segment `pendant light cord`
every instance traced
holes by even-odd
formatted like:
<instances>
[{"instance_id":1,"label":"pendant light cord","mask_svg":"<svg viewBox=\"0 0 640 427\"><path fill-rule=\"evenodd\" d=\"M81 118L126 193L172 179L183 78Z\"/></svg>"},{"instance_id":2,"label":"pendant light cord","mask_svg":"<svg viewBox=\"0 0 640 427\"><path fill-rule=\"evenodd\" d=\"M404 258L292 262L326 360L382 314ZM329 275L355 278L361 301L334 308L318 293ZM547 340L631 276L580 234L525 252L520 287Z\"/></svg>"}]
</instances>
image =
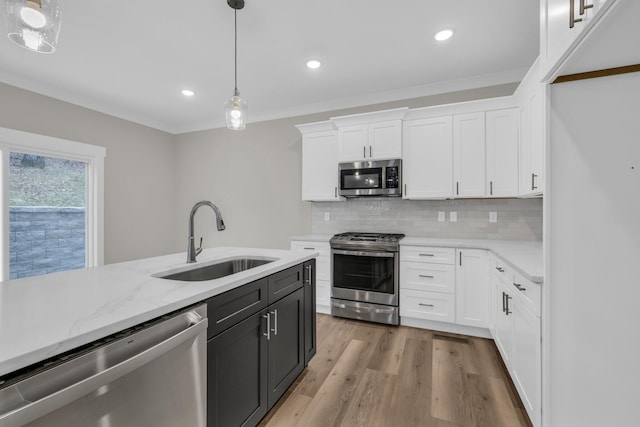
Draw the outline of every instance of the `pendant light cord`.
<instances>
[{"instance_id":1,"label":"pendant light cord","mask_svg":"<svg viewBox=\"0 0 640 427\"><path fill-rule=\"evenodd\" d=\"M234 9L234 32L235 36L234 43L235 48L234 59L234 71L235 92L236 97L238 95L237 82L237 9Z\"/></svg>"}]
</instances>

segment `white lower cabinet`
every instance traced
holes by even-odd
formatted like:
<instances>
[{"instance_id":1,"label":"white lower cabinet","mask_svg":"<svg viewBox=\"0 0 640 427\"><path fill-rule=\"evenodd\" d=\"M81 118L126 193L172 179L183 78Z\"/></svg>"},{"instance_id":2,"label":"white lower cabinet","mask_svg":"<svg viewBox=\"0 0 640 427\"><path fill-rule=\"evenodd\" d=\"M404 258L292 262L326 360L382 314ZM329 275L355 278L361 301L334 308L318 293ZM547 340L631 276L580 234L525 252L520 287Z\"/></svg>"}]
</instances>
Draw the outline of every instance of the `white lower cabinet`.
<instances>
[{"instance_id":1,"label":"white lower cabinet","mask_svg":"<svg viewBox=\"0 0 640 427\"><path fill-rule=\"evenodd\" d=\"M486 250L472 249L460 249L456 251L457 255L456 274L456 323L462 325L487 328L489 324L490 263L489 254Z\"/></svg>"},{"instance_id":2,"label":"white lower cabinet","mask_svg":"<svg viewBox=\"0 0 640 427\"><path fill-rule=\"evenodd\" d=\"M316 260L316 311L320 313L330 314L331 277L331 259L329 242L307 241L303 241L291 240L291 250L307 250L320 253Z\"/></svg>"},{"instance_id":3,"label":"white lower cabinet","mask_svg":"<svg viewBox=\"0 0 640 427\"><path fill-rule=\"evenodd\" d=\"M444 322L455 322L455 295L446 293L424 291L408 289L403 289L400 294L400 315L418 319L439 321Z\"/></svg>"},{"instance_id":4,"label":"white lower cabinet","mask_svg":"<svg viewBox=\"0 0 640 427\"><path fill-rule=\"evenodd\" d=\"M492 279L492 313L491 317L495 319L492 332L495 341L506 367L509 371L520 396L534 427L540 426L541 420L541 330L540 307L540 285L528 281L512 270L499 257L494 257Z\"/></svg>"}]
</instances>

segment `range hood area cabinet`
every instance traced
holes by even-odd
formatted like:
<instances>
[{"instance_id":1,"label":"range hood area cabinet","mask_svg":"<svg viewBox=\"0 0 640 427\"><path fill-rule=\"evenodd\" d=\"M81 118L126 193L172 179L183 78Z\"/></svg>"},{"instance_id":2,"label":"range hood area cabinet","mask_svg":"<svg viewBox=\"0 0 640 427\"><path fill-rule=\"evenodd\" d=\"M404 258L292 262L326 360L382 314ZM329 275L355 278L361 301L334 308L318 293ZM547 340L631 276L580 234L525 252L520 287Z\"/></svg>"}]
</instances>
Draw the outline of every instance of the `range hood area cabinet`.
<instances>
[{"instance_id":1,"label":"range hood area cabinet","mask_svg":"<svg viewBox=\"0 0 640 427\"><path fill-rule=\"evenodd\" d=\"M338 162L369 161L402 158L402 119L408 110L408 108L395 109L347 116L337 117L330 119L338 131Z\"/></svg>"}]
</instances>

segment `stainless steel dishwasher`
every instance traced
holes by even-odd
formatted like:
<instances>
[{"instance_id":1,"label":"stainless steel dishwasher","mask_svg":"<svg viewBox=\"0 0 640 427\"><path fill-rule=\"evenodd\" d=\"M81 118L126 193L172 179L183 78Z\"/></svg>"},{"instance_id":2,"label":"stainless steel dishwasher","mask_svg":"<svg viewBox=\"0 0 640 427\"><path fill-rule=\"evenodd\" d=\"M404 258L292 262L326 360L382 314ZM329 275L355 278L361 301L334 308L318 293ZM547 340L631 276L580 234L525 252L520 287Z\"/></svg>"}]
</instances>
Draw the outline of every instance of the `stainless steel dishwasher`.
<instances>
[{"instance_id":1,"label":"stainless steel dishwasher","mask_svg":"<svg viewBox=\"0 0 640 427\"><path fill-rule=\"evenodd\" d=\"M1 379L0 390L0 427L28 426L33 427L121 427L128 426L147 427L206 427L206 339L207 321L206 304L200 304L138 326L43 363Z\"/></svg>"}]
</instances>

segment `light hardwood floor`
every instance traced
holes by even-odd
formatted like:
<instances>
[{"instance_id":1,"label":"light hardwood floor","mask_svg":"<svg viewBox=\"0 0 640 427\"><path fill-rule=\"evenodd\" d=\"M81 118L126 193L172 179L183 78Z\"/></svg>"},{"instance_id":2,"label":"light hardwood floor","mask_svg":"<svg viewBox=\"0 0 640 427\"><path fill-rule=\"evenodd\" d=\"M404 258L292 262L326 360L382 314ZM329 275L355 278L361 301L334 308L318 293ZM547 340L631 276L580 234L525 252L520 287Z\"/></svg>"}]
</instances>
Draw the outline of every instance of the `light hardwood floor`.
<instances>
[{"instance_id":1,"label":"light hardwood floor","mask_svg":"<svg viewBox=\"0 0 640 427\"><path fill-rule=\"evenodd\" d=\"M456 427L488 426L493 427L530 427L528 418L491 340L457 335L406 327L394 327L337 318L320 314L317 317L317 353L303 373L261 423L260 427L324 427L335 426L398 427L403 426Z\"/></svg>"}]
</instances>

